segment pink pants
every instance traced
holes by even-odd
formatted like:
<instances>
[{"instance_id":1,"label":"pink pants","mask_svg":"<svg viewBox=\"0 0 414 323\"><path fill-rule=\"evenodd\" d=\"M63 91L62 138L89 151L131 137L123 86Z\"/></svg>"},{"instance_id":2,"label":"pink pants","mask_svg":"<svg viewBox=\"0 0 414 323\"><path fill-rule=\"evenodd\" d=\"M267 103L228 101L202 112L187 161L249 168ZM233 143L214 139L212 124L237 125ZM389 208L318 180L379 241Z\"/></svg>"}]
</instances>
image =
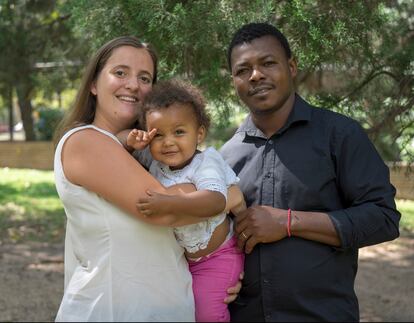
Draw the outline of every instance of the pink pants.
<instances>
[{"instance_id":1,"label":"pink pants","mask_svg":"<svg viewBox=\"0 0 414 323\"><path fill-rule=\"evenodd\" d=\"M244 262L244 255L237 247L237 237L233 236L215 251L211 254L202 258L198 261L193 261L189 260L189 267L193 280L193 291L195 299L196 322L230 322L230 314L227 305L223 301L228 296L227 291L228 288L236 285L239 279L239 273L243 270Z\"/></svg>"}]
</instances>

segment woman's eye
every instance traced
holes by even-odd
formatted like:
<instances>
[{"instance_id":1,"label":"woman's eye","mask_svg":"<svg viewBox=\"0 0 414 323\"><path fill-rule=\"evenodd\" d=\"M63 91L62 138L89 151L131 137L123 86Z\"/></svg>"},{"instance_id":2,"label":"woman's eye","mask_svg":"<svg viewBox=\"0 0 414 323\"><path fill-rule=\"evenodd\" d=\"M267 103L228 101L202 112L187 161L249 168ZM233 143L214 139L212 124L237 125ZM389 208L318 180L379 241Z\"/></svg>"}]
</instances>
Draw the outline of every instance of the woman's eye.
<instances>
[{"instance_id":1,"label":"woman's eye","mask_svg":"<svg viewBox=\"0 0 414 323\"><path fill-rule=\"evenodd\" d=\"M117 76L122 77L126 75L126 73L122 70L117 70L113 73Z\"/></svg>"},{"instance_id":2,"label":"woman's eye","mask_svg":"<svg viewBox=\"0 0 414 323\"><path fill-rule=\"evenodd\" d=\"M141 76L139 79L145 84L152 84L152 78L151 78L147 76Z\"/></svg>"}]
</instances>

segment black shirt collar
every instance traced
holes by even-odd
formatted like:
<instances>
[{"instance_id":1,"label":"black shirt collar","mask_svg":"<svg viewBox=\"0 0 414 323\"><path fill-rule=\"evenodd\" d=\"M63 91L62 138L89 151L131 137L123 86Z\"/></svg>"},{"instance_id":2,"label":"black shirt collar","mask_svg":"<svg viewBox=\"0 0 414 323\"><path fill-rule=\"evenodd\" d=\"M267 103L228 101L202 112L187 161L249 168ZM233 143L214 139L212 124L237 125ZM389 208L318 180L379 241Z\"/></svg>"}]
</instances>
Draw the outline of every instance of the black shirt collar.
<instances>
[{"instance_id":1,"label":"black shirt collar","mask_svg":"<svg viewBox=\"0 0 414 323\"><path fill-rule=\"evenodd\" d=\"M281 134L293 125L293 124L301 122L307 122L311 120L311 106L305 101L297 94L295 94L295 99L293 108L288 118L286 124L275 134ZM256 137L260 137L266 139L267 138L260 129L258 129L252 120L251 114L249 114L245 120L235 133L244 132L248 136Z\"/></svg>"}]
</instances>

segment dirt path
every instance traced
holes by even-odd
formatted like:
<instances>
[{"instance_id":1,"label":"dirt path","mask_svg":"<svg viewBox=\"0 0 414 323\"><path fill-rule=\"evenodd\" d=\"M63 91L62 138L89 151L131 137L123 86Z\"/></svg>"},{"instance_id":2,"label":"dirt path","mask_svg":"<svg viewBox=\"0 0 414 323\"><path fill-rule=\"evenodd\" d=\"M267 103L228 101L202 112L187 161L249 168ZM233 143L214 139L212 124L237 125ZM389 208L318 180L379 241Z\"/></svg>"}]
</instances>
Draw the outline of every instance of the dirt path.
<instances>
[{"instance_id":1,"label":"dirt path","mask_svg":"<svg viewBox=\"0 0 414 323\"><path fill-rule=\"evenodd\" d=\"M31 243L29 244L7 245L0 245L0 321L53 321L62 296L63 288L63 244L49 244ZM356 288L360 303L361 315L361 321L369 322L390 321L414 321L414 236L404 235L395 241L361 249Z\"/></svg>"},{"instance_id":2,"label":"dirt path","mask_svg":"<svg viewBox=\"0 0 414 323\"><path fill-rule=\"evenodd\" d=\"M378 322L396 321L405 322L414 322L414 236L403 235L395 241L361 249L360 253L359 268L356 283L356 291L359 297L361 316L361 321Z\"/></svg>"}]
</instances>

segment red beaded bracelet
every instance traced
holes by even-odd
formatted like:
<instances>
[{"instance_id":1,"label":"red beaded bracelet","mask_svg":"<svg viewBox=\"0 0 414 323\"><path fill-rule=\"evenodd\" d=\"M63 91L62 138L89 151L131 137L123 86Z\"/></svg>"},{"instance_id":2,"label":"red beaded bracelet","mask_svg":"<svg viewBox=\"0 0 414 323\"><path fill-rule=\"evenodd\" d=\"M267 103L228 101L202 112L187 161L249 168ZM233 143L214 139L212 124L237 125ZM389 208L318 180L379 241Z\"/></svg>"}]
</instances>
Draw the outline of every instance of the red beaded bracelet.
<instances>
[{"instance_id":1,"label":"red beaded bracelet","mask_svg":"<svg viewBox=\"0 0 414 323\"><path fill-rule=\"evenodd\" d=\"M291 224L291 210L289 207L287 215L287 223L286 225L287 229L287 233L288 237L291 237L291 232L290 228Z\"/></svg>"}]
</instances>

